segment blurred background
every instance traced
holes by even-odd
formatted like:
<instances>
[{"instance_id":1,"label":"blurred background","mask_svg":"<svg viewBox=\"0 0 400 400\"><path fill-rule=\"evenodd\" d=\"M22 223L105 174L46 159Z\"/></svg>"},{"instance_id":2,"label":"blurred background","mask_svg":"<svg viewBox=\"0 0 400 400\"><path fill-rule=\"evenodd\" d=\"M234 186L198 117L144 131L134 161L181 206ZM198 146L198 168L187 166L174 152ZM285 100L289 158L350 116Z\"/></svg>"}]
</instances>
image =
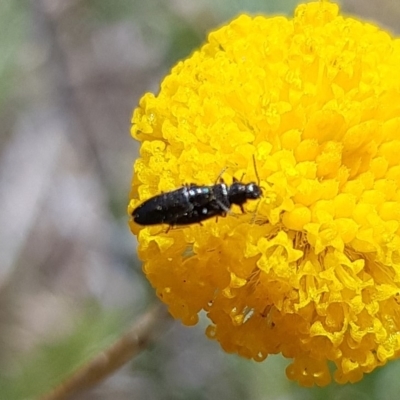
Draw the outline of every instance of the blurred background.
<instances>
[{"instance_id":1,"label":"blurred background","mask_svg":"<svg viewBox=\"0 0 400 400\"><path fill-rule=\"evenodd\" d=\"M140 98L146 91L157 92L160 80L179 59L187 56L206 39L207 33L241 12L293 15L296 0L33 0L29 1L1 0L0 5L0 305L0 400L31 399L47 391L78 365L111 343L157 300L143 275L136 254L136 241L128 230L126 210L133 162L138 153L137 145L130 137L130 117ZM153 345L96 388L74 396L73 399L230 399L395 399L400 391L400 363L395 361L369 375L360 383L341 387L334 384L326 388L305 389L287 380L284 370L288 362L279 356L274 356L259 364L223 353L217 344L204 336L205 320L197 326L187 329L177 322ZM396 0L342 0L343 13L359 16L385 27L395 34L400 32L400 2Z\"/></svg>"}]
</instances>

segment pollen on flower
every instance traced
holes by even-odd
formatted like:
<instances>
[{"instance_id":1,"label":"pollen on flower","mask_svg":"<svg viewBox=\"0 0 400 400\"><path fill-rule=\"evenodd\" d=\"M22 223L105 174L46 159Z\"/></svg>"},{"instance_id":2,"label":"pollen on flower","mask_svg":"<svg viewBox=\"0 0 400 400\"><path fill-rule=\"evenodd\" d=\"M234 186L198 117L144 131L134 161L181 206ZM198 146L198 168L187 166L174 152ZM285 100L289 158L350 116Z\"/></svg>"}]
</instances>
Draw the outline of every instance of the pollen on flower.
<instances>
[{"instance_id":1,"label":"pollen on flower","mask_svg":"<svg viewBox=\"0 0 400 400\"><path fill-rule=\"evenodd\" d=\"M293 361L285 373L303 386L326 385L334 378L338 383L355 382L389 360L400 357L400 112L400 41L373 25L341 16L337 5L327 2L313 2L298 6L293 18L243 15L210 34L207 43L186 60L179 62L165 78L157 95L145 94L133 115L132 136L141 142L140 158L135 162L129 213L143 201L186 184L213 185L222 177L229 186L234 179L258 183L263 192L262 199L246 202L244 214L237 205L225 216L177 228L164 226L139 227L132 222L131 229L139 238L138 254L143 262L143 270L159 296L169 307L171 314L187 325L197 324L199 312L205 312L211 322L205 334L219 342L224 350L259 361L279 352Z\"/></svg>"}]
</instances>

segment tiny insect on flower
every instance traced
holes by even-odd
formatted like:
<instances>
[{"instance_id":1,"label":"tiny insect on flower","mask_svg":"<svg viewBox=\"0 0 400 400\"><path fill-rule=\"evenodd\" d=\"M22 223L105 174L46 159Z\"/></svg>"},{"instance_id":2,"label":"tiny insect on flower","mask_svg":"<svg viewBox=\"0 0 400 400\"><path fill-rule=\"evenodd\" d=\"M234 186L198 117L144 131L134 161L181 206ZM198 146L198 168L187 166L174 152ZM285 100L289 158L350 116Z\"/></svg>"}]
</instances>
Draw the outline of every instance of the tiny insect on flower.
<instances>
[{"instance_id":1,"label":"tiny insect on flower","mask_svg":"<svg viewBox=\"0 0 400 400\"><path fill-rule=\"evenodd\" d=\"M195 223L199 223L215 216L224 216L229 213L232 205L237 204L244 213L243 204L250 199L257 199L261 197L262 193L260 186L253 182L245 184L235 179L229 187L221 178L220 183L209 186L201 186L193 184L186 185L176 190L157 195L147 200L133 210L132 215L134 220L137 224L144 225L168 224L172 226L177 225L187 225Z\"/></svg>"}]
</instances>

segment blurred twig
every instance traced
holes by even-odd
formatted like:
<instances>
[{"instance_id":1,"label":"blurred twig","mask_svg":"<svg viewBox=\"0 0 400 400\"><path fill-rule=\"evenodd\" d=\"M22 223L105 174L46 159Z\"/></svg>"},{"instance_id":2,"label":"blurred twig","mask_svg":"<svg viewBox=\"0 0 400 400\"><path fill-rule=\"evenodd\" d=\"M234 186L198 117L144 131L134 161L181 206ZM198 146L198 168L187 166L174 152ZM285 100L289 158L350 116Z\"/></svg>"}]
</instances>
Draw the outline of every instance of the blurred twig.
<instances>
[{"instance_id":1,"label":"blurred twig","mask_svg":"<svg viewBox=\"0 0 400 400\"><path fill-rule=\"evenodd\" d=\"M169 314L163 305L156 305L139 319L136 324L121 337L111 346L107 349L103 351L76 371L67 379L49 393L40 398L40 400L59 400L66 399L72 394L89 388L97 384L105 379L130 360L137 354L144 349L157 338L160 334L166 330L166 326L170 321Z\"/></svg>"},{"instance_id":2,"label":"blurred twig","mask_svg":"<svg viewBox=\"0 0 400 400\"><path fill-rule=\"evenodd\" d=\"M70 52L62 39L65 35L71 40L71 31L67 30L66 32L62 29L63 25L74 26L63 23L63 15L69 8L64 9L59 1L52 7L50 2L43 0L38 1L32 1L31 5L34 12L37 31L41 33L40 37L48 43L50 49L48 62L46 66L47 78L51 88L50 95L52 102L59 110L61 118L68 122L69 130L69 138L75 149L83 160L94 162L94 169L103 183L105 183L106 177L100 155L94 138L95 134L92 128L87 105L81 99L78 92L78 87L73 83L72 72L72 62Z\"/></svg>"}]
</instances>

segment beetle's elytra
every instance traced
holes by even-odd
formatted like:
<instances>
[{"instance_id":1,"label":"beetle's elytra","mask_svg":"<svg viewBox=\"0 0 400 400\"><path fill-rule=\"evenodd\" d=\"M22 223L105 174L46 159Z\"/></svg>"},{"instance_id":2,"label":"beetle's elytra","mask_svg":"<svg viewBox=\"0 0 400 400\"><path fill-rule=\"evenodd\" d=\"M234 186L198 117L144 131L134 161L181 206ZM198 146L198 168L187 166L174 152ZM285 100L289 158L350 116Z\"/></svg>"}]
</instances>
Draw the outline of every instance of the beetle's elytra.
<instances>
[{"instance_id":1,"label":"beetle's elytra","mask_svg":"<svg viewBox=\"0 0 400 400\"><path fill-rule=\"evenodd\" d=\"M247 200L260 198L263 193L259 185L253 182L246 184L235 179L229 187L221 178L220 183L208 186L201 186L194 184L189 184L175 190L155 196L147 200L133 210L132 215L135 222L140 225L146 225L167 224L171 226L180 225L187 225L195 223L199 223L215 216L225 216L230 210L233 204L238 205L244 213L243 205Z\"/></svg>"}]
</instances>

